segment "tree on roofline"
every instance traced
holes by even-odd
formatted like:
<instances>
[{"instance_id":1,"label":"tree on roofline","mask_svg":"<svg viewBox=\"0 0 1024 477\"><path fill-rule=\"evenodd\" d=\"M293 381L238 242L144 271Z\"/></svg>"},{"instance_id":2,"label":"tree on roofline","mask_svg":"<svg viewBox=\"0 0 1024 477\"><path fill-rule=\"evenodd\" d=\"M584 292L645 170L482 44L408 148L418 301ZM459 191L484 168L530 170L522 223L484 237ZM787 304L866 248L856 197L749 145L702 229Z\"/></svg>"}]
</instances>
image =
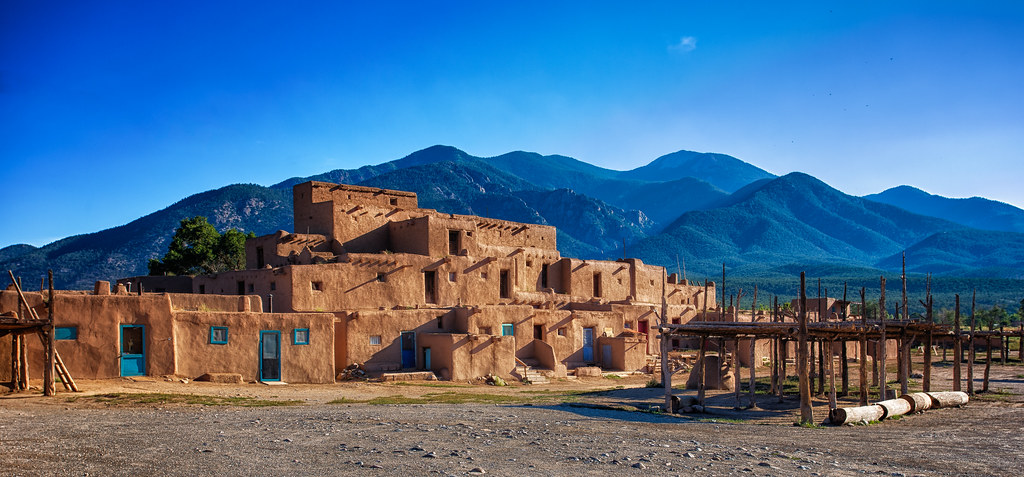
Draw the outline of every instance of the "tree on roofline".
<instances>
[{"instance_id":1,"label":"tree on roofline","mask_svg":"<svg viewBox=\"0 0 1024 477\"><path fill-rule=\"evenodd\" d=\"M176 230L165 256L161 259L151 259L148 264L149 275L193 275L214 273L245 268L245 239L255 237L253 232L245 233L233 228L226 231L222 234L201 215L180 221L180 225Z\"/></svg>"}]
</instances>

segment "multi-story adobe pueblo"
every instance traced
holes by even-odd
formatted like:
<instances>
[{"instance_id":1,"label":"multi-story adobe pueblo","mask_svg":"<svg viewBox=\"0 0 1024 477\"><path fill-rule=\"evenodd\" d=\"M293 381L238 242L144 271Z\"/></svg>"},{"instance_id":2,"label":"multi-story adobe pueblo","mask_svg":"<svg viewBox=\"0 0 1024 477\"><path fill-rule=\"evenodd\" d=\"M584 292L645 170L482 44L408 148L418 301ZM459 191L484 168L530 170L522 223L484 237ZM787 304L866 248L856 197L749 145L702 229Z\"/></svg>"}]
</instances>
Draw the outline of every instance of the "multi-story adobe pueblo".
<instances>
[{"instance_id":1,"label":"multi-story adobe pueblo","mask_svg":"<svg viewBox=\"0 0 1024 477\"><path fill-rule=\"evenodd\" d=\"M75 377L112 377L136 374L197 376L207 373L235 373L250 381L331 382L338 371L356 362L372 373L407 370L429 370L442 379L466 380L489 374L511 377L529 366L551 376L563 376L584 365L619 371L643 370L649 355L658 355L657 326L661 323L686 323L703 310L716 308L714 285L692 285L638 259L600 261L563 258L557 250L555 227L452 214L419 208L415 193L310 181L294 186L294 234L283 231L246 241L246 269L192 278L191 293L155 293L159 277L135 278L135 294L122 281L113 295L102 281L93 293L60 291L55 297L57 348ZM17 295L7 290L0 295L0 311L17 311ZM43 294L27 293L32 306L42 308ZM41 351L31 360L42 366ZM0 347L9 350L10 340L1 340Z\"/></svg>"}]
</instances>

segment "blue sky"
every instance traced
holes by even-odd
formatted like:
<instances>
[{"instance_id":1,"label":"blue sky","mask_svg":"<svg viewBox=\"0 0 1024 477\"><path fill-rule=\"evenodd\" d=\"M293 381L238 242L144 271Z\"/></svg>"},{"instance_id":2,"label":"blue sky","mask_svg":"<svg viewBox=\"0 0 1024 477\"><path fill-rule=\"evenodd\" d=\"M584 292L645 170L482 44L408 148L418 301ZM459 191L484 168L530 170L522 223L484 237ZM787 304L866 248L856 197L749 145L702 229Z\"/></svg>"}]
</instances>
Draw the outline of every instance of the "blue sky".
<instances>
[{"instance_id":1,"label":"blue sky","mask_svg":"<svg viewBox=\"0 0 1024 477\"><path fill-rule=\"evenodd\" d=\"M1011 2L436 2L48 2L10 0L0 4L0 185L5 197L0 213L0 247L16 243L42 245L58 238L120 225L198 192L233 183L273 184L286 178L389 161L434 144L448 144L480 157L518 150L565 155L613 169L630 169L679 149L727 153L777 174L807 172L848 193L862 196L904 183L950 197L982 196L1024 206L1024 92L1024 8Z\"/></svg>"}]
</instances>

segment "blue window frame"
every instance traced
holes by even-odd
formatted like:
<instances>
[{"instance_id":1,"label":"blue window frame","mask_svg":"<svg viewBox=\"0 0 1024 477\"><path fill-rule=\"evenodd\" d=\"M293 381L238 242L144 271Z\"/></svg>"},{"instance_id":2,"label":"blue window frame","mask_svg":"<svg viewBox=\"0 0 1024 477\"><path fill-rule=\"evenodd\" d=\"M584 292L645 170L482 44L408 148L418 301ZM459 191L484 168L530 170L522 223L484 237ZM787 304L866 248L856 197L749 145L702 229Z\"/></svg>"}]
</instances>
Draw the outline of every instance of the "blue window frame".
<instances>
[{"instance_id":1,"label":"blue window frame","mask_svg":"<svg viewBox=\"0 0 1024 477\"><path fill-rule=\"evenodd\" d=\"M70 327L54 327L54 336L56 340L76 340L78 335L77 331L77 327L72 326Z\"/></svg>"},{"instance_id":2,"label":"blue window frame","mask_svg":"<svg viewBox=\"0 0 1024 477\"><path fill-rule=\"evenodd\" d=\"M309 345L309 328L299 328L293 330L293 345Z\"/></svg>"},{"instance_id":3,"label":"blue window frame","mask_svg":"<svg viewBox=\"0 0 1024 477\"><path fill-rule=\"evenodd\" d=\"M210 333L210 344L228 344L228 327L218 326L211 326Z\"/></svg>"}]
</instances>

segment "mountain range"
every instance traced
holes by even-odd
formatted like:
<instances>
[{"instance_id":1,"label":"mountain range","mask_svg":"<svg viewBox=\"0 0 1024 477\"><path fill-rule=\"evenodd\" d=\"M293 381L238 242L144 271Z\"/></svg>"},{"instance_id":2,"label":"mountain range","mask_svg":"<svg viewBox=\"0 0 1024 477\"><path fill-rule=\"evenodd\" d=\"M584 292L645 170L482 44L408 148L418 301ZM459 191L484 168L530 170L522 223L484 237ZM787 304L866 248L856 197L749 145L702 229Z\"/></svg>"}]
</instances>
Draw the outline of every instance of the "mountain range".
<instances>
[{"instance_id":1,"label":"mountain range","mask_svg":"<svg viewBox=\"0 0 1024 477\"><path fill-rule=\"evenodd\" d=\"M15 245L0 249L0 269L12 269L30 281L52 267L59 287L89 289L94 280L145 274L147 259L162 256L179 220L203 214L220 230L234 227L260 235L292 228L291 186L309 179L412 191L418 193L420 206L451 213L469 214L557 226L562 255L583 258L616 258L627 255L674 270L684 268L695 276L718 276L724 263L733 275L755 277L786 277L808 267L823 275L869 277L899 269L903 250L907 253L909 271L961 277L1021 278L1020 265L1024 260L1023 210L987 199L948 199L904 186L866 197L850 196L807 174L793 173L778 177L729 155L678 151L626 172L607 169L568 157L517 151L493 157L476 157L450 146L432 146L391 162L288 179L271 186L233 185L198 194L122 226L93 233L69 237L42 247Z\"/></svg>"}]
</instances>

